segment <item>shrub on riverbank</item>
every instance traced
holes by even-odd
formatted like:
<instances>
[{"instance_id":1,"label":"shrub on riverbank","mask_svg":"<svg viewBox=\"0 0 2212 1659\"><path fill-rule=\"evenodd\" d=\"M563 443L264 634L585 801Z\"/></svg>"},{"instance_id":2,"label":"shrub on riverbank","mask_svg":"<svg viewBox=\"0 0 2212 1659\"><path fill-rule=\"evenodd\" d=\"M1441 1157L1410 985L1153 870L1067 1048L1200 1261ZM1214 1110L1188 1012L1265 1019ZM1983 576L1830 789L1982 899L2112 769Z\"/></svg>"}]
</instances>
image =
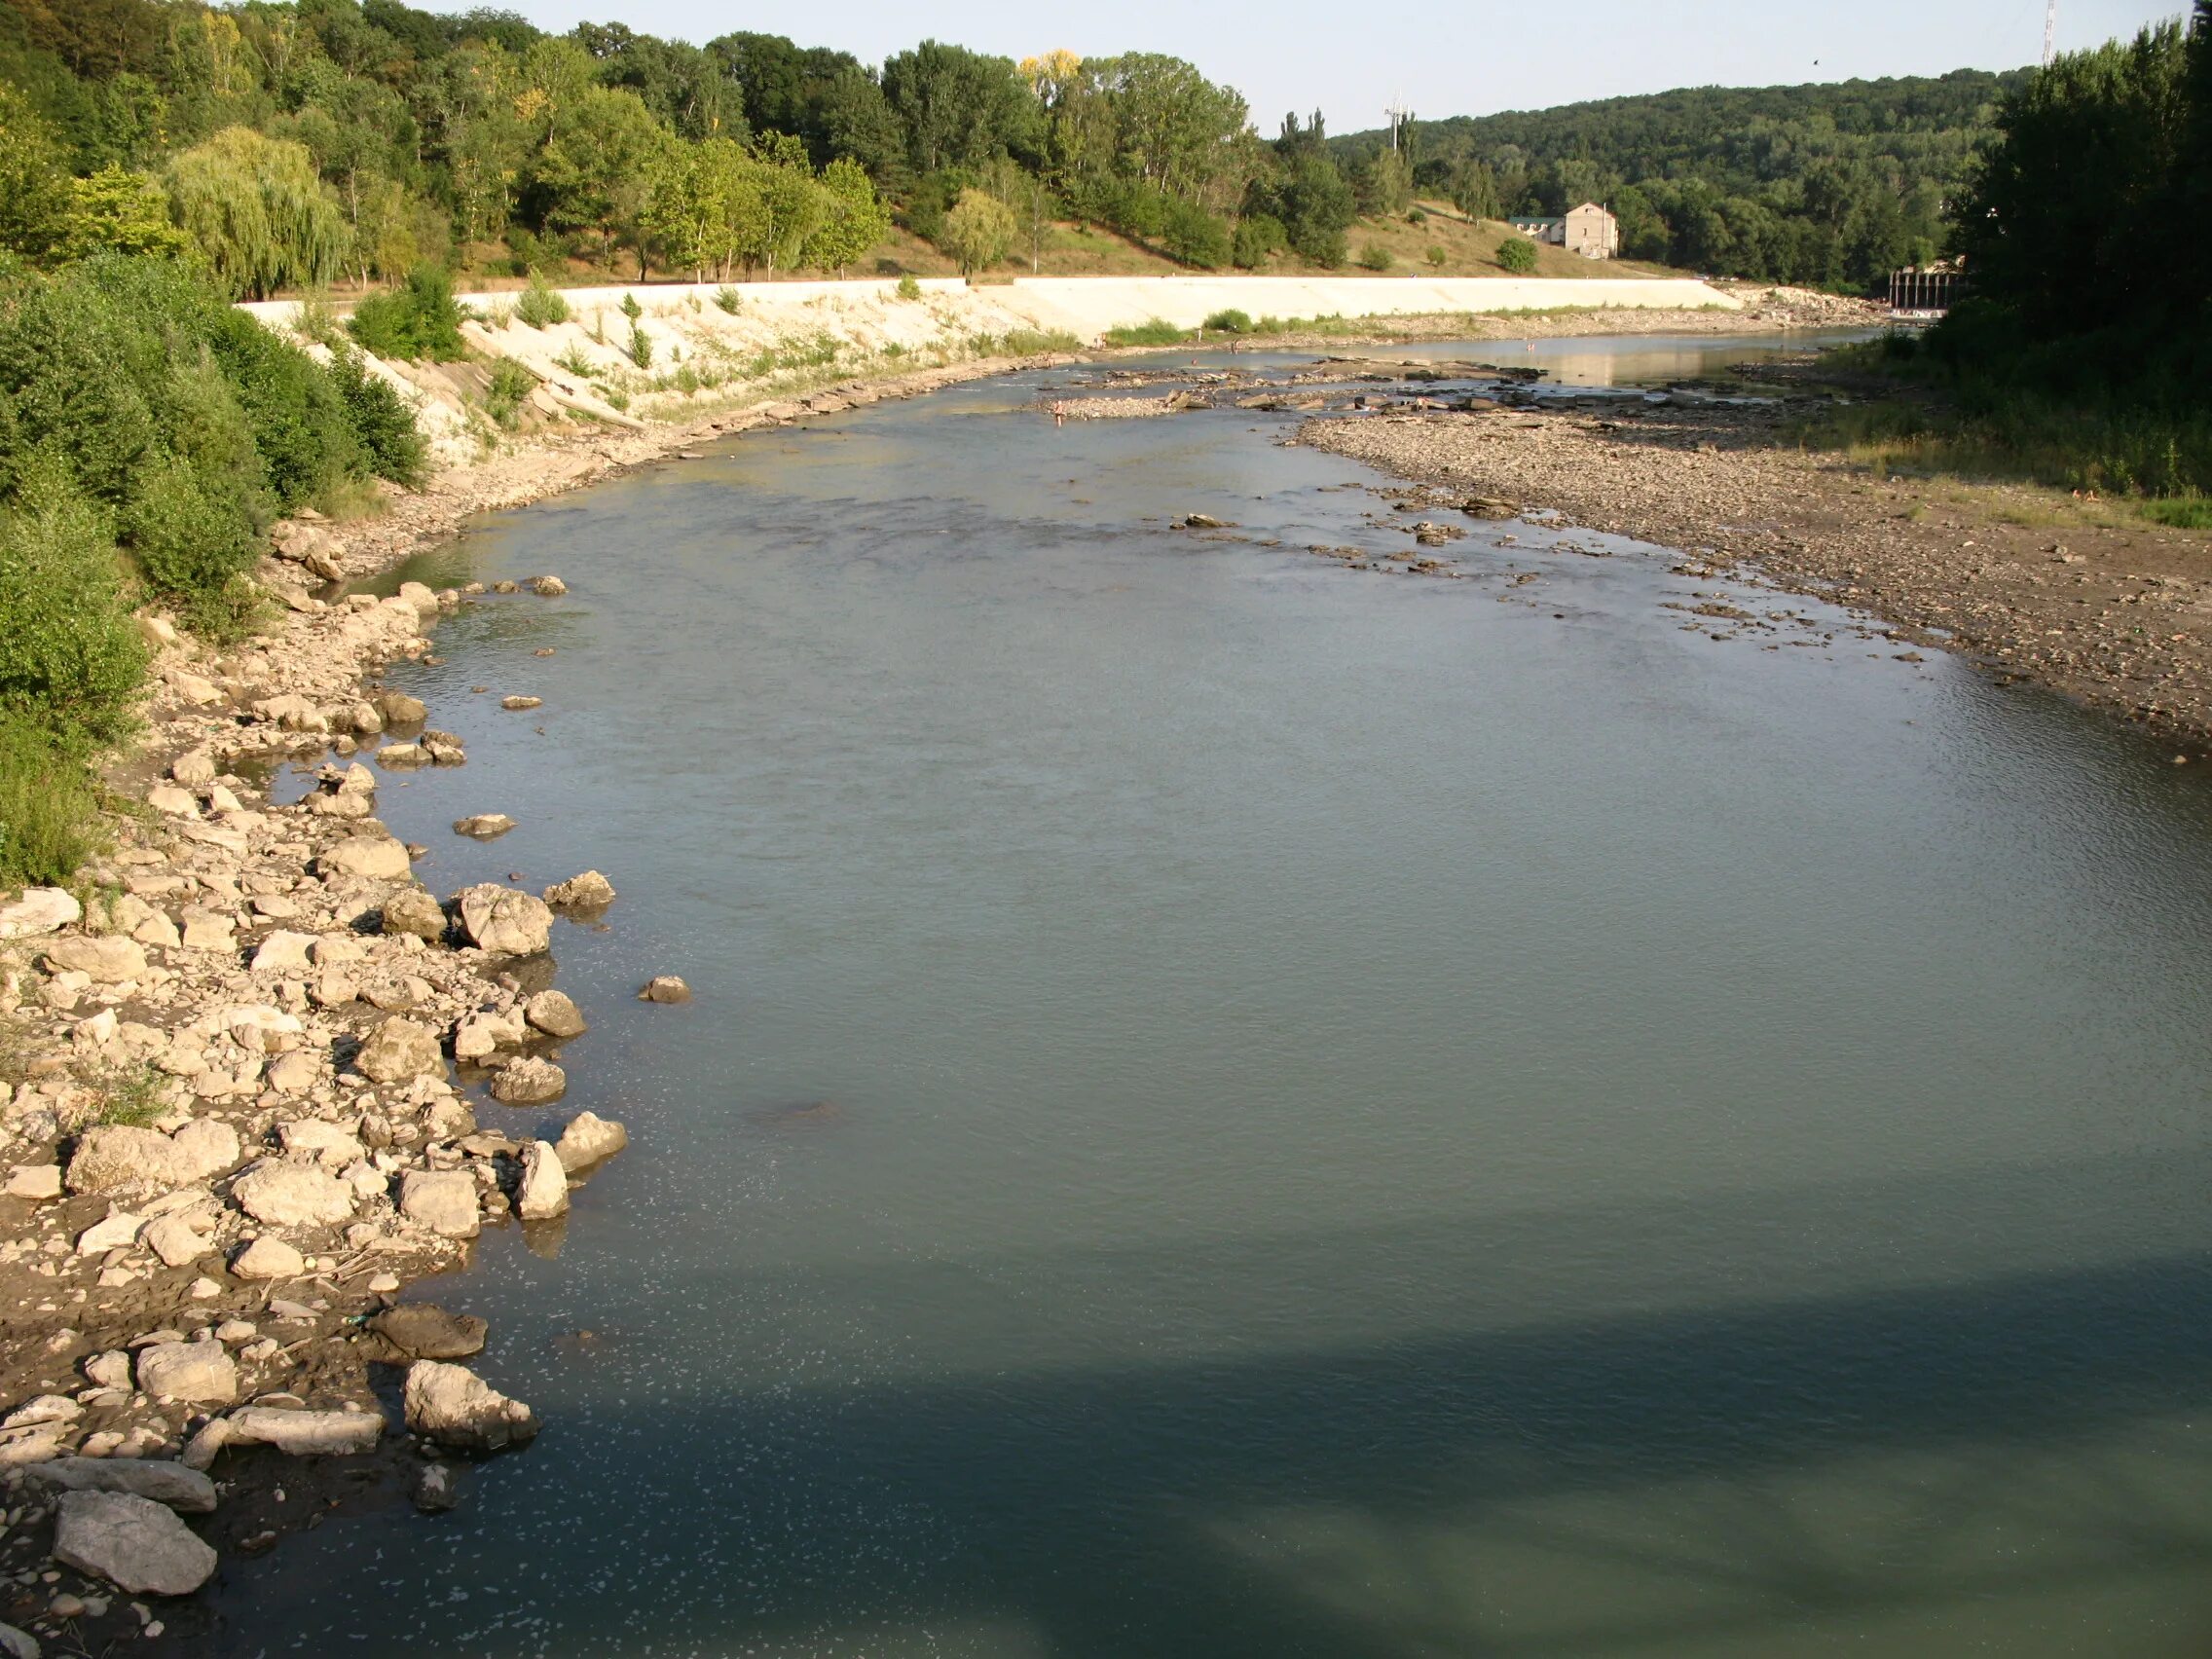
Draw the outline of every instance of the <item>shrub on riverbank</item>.
<instances>
[{"instance_id":1,"label":"shrub on riverbank","mask_svg":"<svg viewBox=\"0 0 2212 1659\"><path fill-rule=\"evenodd\" d=\"M1105 344L1118 347L1152 346L1173 346L1184 342L1188 332L1163 319L1153 317L1140 324L1115 326L1107 330L1104 337Z\"/></svg>"},{"instance_id":2,"label":"shrub on riverbank","mask_svg":"<svg viewBox=\"0 0 2212 1659\"><path fill-rule=\"evenodd\" d=\"M451 276L439 267L420 264L397 289L363 300L355 309L348 327L362 347L379 357L396 360L457 361L466 353L459 329L461 313L454 297Z\"/></svg>"},{"instance_id":3,"label":"shrub on riverbank","mask_svg":"<svg viewBox=\"0 0 2212 1659\"><path fill-rule=\"evenodd\" d=\"M192 267L166 260L107 256L52 275L0 273L0 810L9 813L0 878L19 879L71 861L92 803L89 757L129 729L146 660L130 608L149 597L170 606L190 626L219 637L239 632L259 606L246 576L277 513L356 493L372 474L410 479L423 468L423 445L403 401L351 357L327 370L226 303Z\"/></svg>"}]
</instances>

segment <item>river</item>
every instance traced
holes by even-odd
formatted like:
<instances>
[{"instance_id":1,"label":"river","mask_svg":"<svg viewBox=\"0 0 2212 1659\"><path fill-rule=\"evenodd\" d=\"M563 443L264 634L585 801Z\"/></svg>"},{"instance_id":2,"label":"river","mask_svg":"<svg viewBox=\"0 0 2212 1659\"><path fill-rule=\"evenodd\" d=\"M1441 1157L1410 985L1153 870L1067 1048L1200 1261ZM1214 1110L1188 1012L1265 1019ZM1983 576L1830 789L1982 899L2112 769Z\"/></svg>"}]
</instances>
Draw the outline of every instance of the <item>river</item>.
<instances>
[{"instance_id":1,"label":"river","mask_svg":"<svg viewBox=\"0 0 2212 1659\"><path fill-rule=\"evenodd\" d=\"M517 871L532 888L596 866L622 893L603 927L558 930L559 980L592 1018L557 1109L479 1108L509 1132L589 1107L629 1124L633 1146L583 1188L564 1233L492 1234L471 1270L423 1290L494 1325L480 1370L548 1424L533 1449L469 1469L458 1513L340 1519L227 1572L217 1602L226 1655L954 1655L1008 1659L1252 1656L2200 1654L2212 1641L2212 851L2205 782L2105 721L1898 645L1815 603L1677 572L1677 554L1519 523L1481 522L1437 554L1459 580L1345 568L1309 545L1403 546L1360 466L1284 443L1294 419L1244 412L1054 426L1030 405L1065 372L1025 375L740 440L482 525L405 573L442 582L561 573L569 597L487 599L438 630L443 664L393 671L470 745L465 768L387 776L380 806L436 891ZM1651 341L1543 343L1597 385ZM1706 339L1664 348L1666 378L1772 345ZM481 847L446 826L493 810L521 827ZM660 971L691 981L687 1008L631 1000ZM1702 594L1779 623L1720 627L1688 608ZM1194 510L1238 527L1216 539L1169 527Z\"/></svg>"}]
</instances>

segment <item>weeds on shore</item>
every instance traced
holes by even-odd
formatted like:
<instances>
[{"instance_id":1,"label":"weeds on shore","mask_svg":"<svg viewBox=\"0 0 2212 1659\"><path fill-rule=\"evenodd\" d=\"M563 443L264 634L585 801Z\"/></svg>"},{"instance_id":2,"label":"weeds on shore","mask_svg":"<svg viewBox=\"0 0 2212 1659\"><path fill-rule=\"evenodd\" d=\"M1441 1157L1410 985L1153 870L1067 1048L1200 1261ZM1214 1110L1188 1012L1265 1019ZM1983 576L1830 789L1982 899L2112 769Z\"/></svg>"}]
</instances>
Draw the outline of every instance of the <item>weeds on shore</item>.
<instances>
[{"instance_id":1,"label":"weeds on shore","mask_svg":"<svg viewBox=\"0 0 2212 1659\"><path fill-rule=\"evenodd\" d=\"M1189 332L1161 318L1154 317L1138 324L1117 325L1106 330L1104 344L1114 347L1156 347L1181 345L1189 336Z\"/></svg>"},{"instance_id":2,"label":"weeds on shore","mask_svg":"<svg viewBox=\"0 0 2212 1659\"><path fill-rule=\"evenodd\" d=\"M1025 357L1051 353L1080 351L1084 344L1075 334L1066 330L1013 329L1002 335L978 334L972 341L975 354L981 357L1001 356Z\"/></svg>"},{"instance_id":3,"label":"weeds on shore","mask_svg":"<svg viewBox=\"0 0 2212 1659\"><path fill-rule=\"evenodd\" d=\"M95 1082L101 1100L92 1122L97 1124L150 1127L166 1115L168 1109L163 1076L151 1066L142 1064L136 1068L112 1070Z\"/></svg>"}]
</instances>

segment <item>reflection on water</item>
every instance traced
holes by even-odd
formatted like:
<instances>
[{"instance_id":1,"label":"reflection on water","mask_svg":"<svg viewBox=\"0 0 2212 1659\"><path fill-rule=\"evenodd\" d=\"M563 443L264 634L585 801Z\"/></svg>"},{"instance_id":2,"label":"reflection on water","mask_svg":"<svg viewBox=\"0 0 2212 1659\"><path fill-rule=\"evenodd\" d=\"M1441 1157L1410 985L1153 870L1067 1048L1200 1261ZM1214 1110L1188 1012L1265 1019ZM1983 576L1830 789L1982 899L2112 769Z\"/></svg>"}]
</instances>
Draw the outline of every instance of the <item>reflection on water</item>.
<instances>
[{"instance_id":1,"label":"reflection on water","mask_svg":"<svg viewBox=\"0 0 2212 1659\"><path fill-rule=\"evenodd\" d=\"M1488 524L1448 549L1458 581L1342 570L1306 546L1405 542L1346 462L1271 441L1292 429L1246 413L1058 428L1023 408L1047 375L773 434L490 523L425 575L563 573L571 598L489 600L440 633L445 665L397 675L470 743L466 768L387 780L379 806L440 888L518 869L531 886L596 865L622 889L607 932L560 931L561 980L594 1021L571 1051L571 1099L631 1124L633 1149L586 1187L555 1257L501 1234L442 1296L495 1323L483 1369L548 1422L535 1449L478 1469L458 1514L334 1523L260 1562L226 1565L225 1653L1211 1655L2200 1653L2212 1636L2210 1213L2212 868L2203 786L2075 711L1895 652L1815 607L1788 636L1686 625L1667 555ZM494 851L446 833L452 818L498 809L521 821ZM681 1010L630 1000L664 970L700 993ZM1221 541L1167 528L1194 509L1240 527ZM526 720L492 706L513 690L546 699Z\"/></svg>"}]
</instances>

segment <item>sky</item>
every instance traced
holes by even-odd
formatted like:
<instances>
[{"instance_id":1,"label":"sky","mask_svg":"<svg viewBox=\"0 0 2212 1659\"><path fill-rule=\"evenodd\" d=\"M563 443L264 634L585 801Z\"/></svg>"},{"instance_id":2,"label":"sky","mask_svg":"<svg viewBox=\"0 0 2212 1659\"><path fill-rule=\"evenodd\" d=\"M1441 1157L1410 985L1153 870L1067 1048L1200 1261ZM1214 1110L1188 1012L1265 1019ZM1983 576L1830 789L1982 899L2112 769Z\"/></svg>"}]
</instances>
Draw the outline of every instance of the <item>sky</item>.
<instances>
[{"instance_id":1,"label":"sky","mask_svg":"<svg viewBox=\"0 0 2212 1659\"><path fill-rule=\"evenodd\" d=\"M1139 49L1180 55L1245 93L1260 130L1272 135L1285 111L1323 109L1332 132L1382 126L1384 108L1399 101L1422 118L1488 113L1699 85L1753 86L2025 66L2040 56L2046 0L1396 0L1378 10L1341 0L1273 0L1264 7L1191 0L1135 0L1044 12L1025 0L938 0L925 6L882 0L487 0L558 31L583 20L620 20L641 31L698 43L736 29L787 35L802 45L838 47L872 64L926 36L1017 58L1059 46L1088 56ZM2059 0L2059 49L2087 47L2182 11L2182 0ZM465 11L470 0L414 0L436 10Z\"/></svg>"}]
</instances>

